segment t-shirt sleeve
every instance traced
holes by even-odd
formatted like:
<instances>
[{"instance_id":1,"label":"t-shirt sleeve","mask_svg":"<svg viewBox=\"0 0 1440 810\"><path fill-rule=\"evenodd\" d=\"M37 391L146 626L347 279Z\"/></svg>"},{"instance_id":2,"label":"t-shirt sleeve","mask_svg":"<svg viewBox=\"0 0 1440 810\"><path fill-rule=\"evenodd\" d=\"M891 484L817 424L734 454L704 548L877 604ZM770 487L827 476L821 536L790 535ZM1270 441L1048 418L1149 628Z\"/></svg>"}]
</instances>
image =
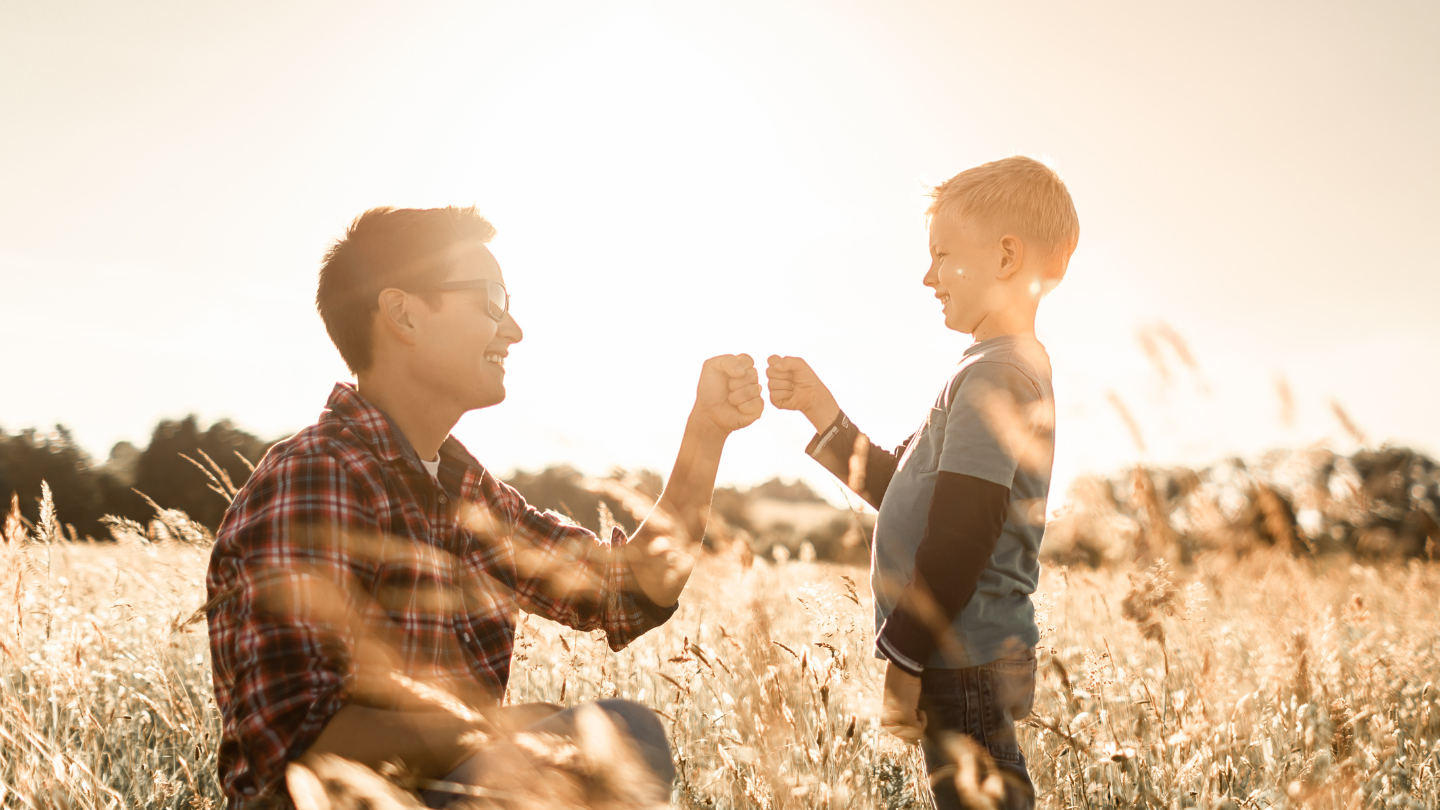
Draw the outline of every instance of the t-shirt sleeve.
<instances>
[{"instance_id":1,"label":"t-shirt sleeve","mask_svg":"<svg viewBox=\"0 0 1440 810\"><path fill-rule=\"evenodd\" d=\"M1042 449L1037 438L1037 426L1045 417L1041 412L1045 406L1036 383L1013 364L992 361L976 363L964 373L946 418L944 445L938 467L942 471L971 476L1011 488L1018 467Z\"/></svg>"}]
</instances>

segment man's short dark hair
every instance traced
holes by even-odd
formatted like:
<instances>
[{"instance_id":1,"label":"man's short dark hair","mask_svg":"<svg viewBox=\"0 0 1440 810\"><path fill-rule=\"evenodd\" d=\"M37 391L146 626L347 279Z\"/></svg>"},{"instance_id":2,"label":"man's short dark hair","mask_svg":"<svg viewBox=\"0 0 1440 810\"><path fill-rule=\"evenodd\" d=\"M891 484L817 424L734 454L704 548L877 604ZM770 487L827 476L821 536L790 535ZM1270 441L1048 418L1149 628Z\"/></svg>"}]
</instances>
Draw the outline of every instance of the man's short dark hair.
<instances>
[{"instance_id":1,"label":"man's short dark hair","mask_svg":"<svg viewBox=\"0 0 1440 810\"><path fill-rule=\"evenodd\" d=\"M447 270L450 249L461 243L486 243L495 235L495 228L471 206L419 209L372 208L359 216L327 252L319 274L316 305L329 335L353 374L368 369L373 359L372 322L380 291L390 287L413 288L441 279Z\"/></svg>"}]
</instances>

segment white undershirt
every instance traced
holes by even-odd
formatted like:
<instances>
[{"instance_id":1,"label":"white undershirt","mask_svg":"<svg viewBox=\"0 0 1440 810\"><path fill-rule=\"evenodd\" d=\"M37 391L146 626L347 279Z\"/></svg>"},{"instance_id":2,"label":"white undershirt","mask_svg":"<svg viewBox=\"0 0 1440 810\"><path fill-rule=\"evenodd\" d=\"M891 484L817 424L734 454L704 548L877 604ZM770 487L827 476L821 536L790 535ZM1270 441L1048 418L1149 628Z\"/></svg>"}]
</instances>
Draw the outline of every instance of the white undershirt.
<instances>
[{"instance_id":1,"label":"white undershirt","mask_svg":"<svg viewBox=\"0 0 1440 810\"><path fill-rule=\"evenodd\" d=\"M440 459L438 457L433 461L426 461L422 460L422 464L430 475L438 482L438 475L440 463Z\"/></svg>"}]
</instances>

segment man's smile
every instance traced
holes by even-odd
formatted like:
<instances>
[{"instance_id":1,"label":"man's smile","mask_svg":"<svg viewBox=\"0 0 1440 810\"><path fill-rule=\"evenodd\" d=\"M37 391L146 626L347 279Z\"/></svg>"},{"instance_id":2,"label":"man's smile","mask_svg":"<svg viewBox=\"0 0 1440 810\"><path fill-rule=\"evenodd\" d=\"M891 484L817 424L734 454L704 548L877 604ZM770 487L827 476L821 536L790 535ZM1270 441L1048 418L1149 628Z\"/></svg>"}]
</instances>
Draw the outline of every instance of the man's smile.
<instances>
[{"instance_id":1,"label":"man's smile","mask_svg":"<svg viewBox=\"0 0 1440 810\"><path fill-rule=\"evenodd\" d=\"M503 369L505 365L506 353L489 352L483 355L484 360L499 366Z\"/></svg>"}]
</instances>

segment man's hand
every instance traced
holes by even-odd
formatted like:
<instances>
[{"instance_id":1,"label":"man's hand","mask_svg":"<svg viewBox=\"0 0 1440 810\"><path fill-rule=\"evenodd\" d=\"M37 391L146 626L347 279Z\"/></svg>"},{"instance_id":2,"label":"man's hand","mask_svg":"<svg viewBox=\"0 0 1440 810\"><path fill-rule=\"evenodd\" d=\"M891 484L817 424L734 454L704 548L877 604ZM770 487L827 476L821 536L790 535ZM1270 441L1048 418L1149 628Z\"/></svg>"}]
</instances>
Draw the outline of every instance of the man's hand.
<instances>
[{"instance_id":1,"label":"man's hand","mask_svg":"<svg viewBox=\"0 0 1440 810\"><path fill-rule=\"evenodd\" d=\"M764 408L762 393L753 359L745 354L712 357L703 364L698 385L693 415L711 424L726 434L750 425L760 416Z\"/></svg>"},{"instance_id":2,"label":"man's hand","mask_svg":"<svg viewBox=\"0 0 1440 810\"><path fill-rule=\"evenodd\" d=\"M834 397L806 362L802 358L773 355L769 357L766 371L771 403L778 408L801 411L818 431L823 431L831 425L841 411Z\"/></svg>"},{"instance_id":3,"label":"man's hand","mask_svg":"<svg viewBox=\"0 0 1440 810\"><path fill-rule=\"evenodd\" d=\"M907 742L917 742L921 739L927 723L924 713L918 710L921 687L921 679L905 672L887 661L882 702L881 725L884 730Z\"/></svg>"}]
</instances>

